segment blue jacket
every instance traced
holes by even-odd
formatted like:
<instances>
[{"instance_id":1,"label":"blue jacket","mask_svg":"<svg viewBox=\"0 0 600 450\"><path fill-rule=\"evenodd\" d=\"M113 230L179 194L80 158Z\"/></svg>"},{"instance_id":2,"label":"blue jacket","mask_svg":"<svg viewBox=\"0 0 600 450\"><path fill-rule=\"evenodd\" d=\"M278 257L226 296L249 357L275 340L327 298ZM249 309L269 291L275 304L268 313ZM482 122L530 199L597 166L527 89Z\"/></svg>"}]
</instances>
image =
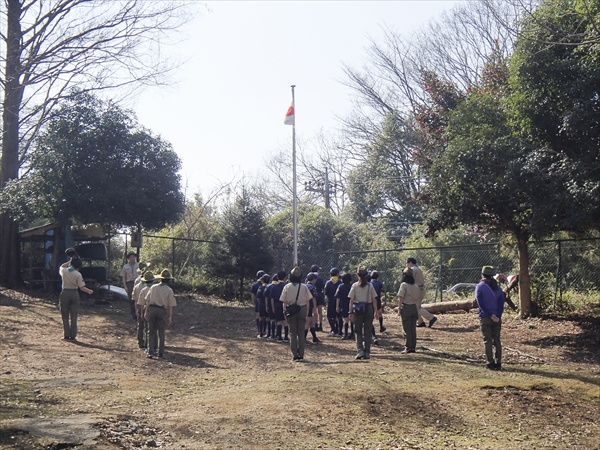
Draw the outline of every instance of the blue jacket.
<instances>
[{"instance_id":1,"label":"blue jacket","mask_svg":"<svg viewBox=\"0 0 600 450\"><path fill-rule=\"evenodd\" d=\"M379 300L381 299L381 295L383 291L383 287L382 283L378 280L372 280L371 283L373 286L377 295L377 299Z\"/></svg>"},{"instance_id":2,"label":"blue jacket","mask_svg":"<svg viewBox=\"0 0 600 450\"><path fill-rule=\"evenodd\" d=\"M504 302L505 300L503 291L498 287L496 291L493 291L489 285L483 280L477 285L475 292L476 299L479 307L479 318L491 317L495 315L500 318L502 315L504 308Z\"/></svg>"},{"instance_id":3,"label":"blue jacket","mask_svg":"<svg viewBox=\"0 0 600 450\"><path fill-rule=\"evenodd\" d=\"M337 289L341 284L341 279L338 279L337 283L333 283L333 281L332 280L328 280L325 284L325 294L327 298L331 301L333 301L334 300Z\"/></svg>"}]
</instances>

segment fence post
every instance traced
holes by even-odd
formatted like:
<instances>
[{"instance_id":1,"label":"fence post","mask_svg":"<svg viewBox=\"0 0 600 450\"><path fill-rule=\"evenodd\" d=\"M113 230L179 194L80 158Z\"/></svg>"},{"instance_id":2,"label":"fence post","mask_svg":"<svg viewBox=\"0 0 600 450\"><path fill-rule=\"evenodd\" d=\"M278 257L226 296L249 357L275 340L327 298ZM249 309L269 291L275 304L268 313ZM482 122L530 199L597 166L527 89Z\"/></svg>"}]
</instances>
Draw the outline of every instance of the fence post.
<instances>
[{"instance_id":1,"label":"fence post","mask_svg":"<svg viewBox=\"0 0 600 450\"><path fill-rule=\"evenodd\" d=\"M439 290L440 298L440 302L443 302L443 295L442 290L443 286L442 282L443 268L443 250L441 247L440 250L439 269L438 276L438 280L436 290L436 294L434 302L437 302L437 296Z\"/></svg>"},{"instance_id":2,"label":"fence post","mask_svg":"<svg viewBox=\"0 0 600 450\"><path fill-rule=\"evenodd\" d=\"M175 275L175 239L172 239L172 277L176 276Z\"/></svg>"},{"instance_id":3,"label":"fence post","mask_svg":"<svg viewBox=\"0 0 600 450\"><path fill-rule=\"evenodd\" d=\"M561 242L559 239L558 244L558 255L557 268L555 280L554 304L554 308L556 308L557 302L557 294L559 287L559 280L561 276L562 268L562 249ZM562 299L562 288L561 290L561 301Z\"/></svg>"},{"instance_id":4,"label":"fence post","mask_svg":"<svg viewBox=\"0 0 600 450\"><path fill-rule=\"evenodd\" d=\"M109 288L112 284L111 279L111 268L112 264L111 257L111 230L109 226L108 231L108 247L107 268L107 281Z\"/></svg>"},{"instance_id":5,"label":"fence post","mask_svg":"<svg viewBox=\"0 0 600 450\"><path fill-rule=\"evenodd\" d=\"M383 261L385 273L384 271L384 277L383 282L386 283L387 283L388 273L387 256L387 252L388 251L384 250L383 255Z\"/></svg>"}]
</instances>

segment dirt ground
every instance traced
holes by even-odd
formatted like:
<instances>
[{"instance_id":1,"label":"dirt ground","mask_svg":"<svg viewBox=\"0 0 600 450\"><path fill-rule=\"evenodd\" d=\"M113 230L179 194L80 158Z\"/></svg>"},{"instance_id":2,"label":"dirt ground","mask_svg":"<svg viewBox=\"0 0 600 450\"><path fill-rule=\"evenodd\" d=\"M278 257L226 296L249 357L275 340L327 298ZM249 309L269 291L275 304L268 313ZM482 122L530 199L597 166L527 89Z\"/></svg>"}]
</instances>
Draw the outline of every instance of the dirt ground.
<instances>
[{"instance_id":1,"label":"dirt ground","mask_svg":"<svg viewBox=\"0 0 600 450\"><path fill-rule=\"evenodd\" d=\"M179 295L173 325L168 329L165 360L148 359L137 347L134 328L124 301L98 303L87 295L82 301L77 342L64 341L56 297L6 290L0 292L0 448L29 449L119 449L142 448L193 449L476 449L600 449L600 312L597 305L590 305L588 314L566 318L521 320L507 313L503 327L504 362L501 373L484 369L482 341L475 312L440 315L433 329L419 327L417 354L401 355L403 341L399 320L390 308L385 317L387 329L369 361L354 361L354 343L320 335L324 343L307 346L305 363L294 363L287 345L255 338L254 312L248 305L229 303L213 298Z\"/></svg>"}]
</instances>

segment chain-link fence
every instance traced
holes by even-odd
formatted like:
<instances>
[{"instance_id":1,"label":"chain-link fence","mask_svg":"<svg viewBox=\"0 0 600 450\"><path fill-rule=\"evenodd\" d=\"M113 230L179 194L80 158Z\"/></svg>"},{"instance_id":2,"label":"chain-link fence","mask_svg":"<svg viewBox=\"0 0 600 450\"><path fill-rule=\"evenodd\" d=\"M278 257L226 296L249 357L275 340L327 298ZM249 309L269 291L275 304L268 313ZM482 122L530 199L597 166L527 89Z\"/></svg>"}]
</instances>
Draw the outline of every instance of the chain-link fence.
<instances>
[{"instance_id":1,"label":"chain-link fence","mask_svg":"<svg viewBox=\"0 0 600 450\"><path fill-rule=\"evenodd\" d=\"M382 281L389 292L396 292L399 287L402 272L408 257L414 257L424 272L428 302L437 302L456 299L459 294L471 294L480 277L482 266L491 264L497 272L507 275L519 274L517 247L499 244L472 245L342 252L332 251L298 251L299 265L306 274L314 263L321 266L325 275L331 267L336 267L342 271L354 273L358 266L364 266L371 270L378 270ZM529 267L532 289L532 300L542 306L555 305L567 291L585 295L600 292L600 239L583 240L562 240L529 242ZM273 270L291 267L292 249L277 249L274 256L275 266Z\"/></svg>"},{"instance_id":2,"label":"chain-link fence","mask_svg":"<svg viewBox=\"0 0 600 450\"><path fill-rule=\"evenodd\" d=\"M323 268L322 274L326 277L330 268L335 267L345 272L355 273L357 266L364 266L371 270L378 270L387 292L397 292L407 257L415 257L425 276L428 303L457 299L461 294L470 295L479 279L483 265L492 265L498 273L509 275L518 273L518 258L516 246L500 244L467 245L342 252L298 249L298 263L304 273L308 273L311 266L315 264ZM600 239L561 240L530 242L528 255L532 290L532 299L542 307L555 306L561 301L565 293L576 293L584 298L600 292ZM207 268L211 263L211 257L219 243L193 239L144 235L144 244L141 254L143 260L152 261L153 270L158 271L167 268L186 285L204 291L226 295L240 289L233 281L210 279ZM293 266L293 248L276 247L271 249L273 264L268 273L274 273L281 269L288 270ZM114 280L118 279L122 264L116 258L109 265L109 272Z\"/></svg>"}]
</instances>

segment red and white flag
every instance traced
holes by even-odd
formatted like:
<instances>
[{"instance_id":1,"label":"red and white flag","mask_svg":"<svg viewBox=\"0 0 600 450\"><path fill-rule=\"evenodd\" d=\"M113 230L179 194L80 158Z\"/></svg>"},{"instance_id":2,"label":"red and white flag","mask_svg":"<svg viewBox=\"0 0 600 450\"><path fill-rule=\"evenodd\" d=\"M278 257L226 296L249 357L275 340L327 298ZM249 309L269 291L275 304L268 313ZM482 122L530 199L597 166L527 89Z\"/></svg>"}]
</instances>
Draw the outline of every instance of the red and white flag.
<instances>
[{"instance_id":1,"label":"red and white flag","mask_svg":"<svg viewBox=\"0 0 600 450\"><path fill-rule=\"evenodd\" d=\"M292 125L295 126L295 115L294 100L292 100L291 104L288 109L285 115L284 124L288 125Z\"/></svg>"}]
</instances>

